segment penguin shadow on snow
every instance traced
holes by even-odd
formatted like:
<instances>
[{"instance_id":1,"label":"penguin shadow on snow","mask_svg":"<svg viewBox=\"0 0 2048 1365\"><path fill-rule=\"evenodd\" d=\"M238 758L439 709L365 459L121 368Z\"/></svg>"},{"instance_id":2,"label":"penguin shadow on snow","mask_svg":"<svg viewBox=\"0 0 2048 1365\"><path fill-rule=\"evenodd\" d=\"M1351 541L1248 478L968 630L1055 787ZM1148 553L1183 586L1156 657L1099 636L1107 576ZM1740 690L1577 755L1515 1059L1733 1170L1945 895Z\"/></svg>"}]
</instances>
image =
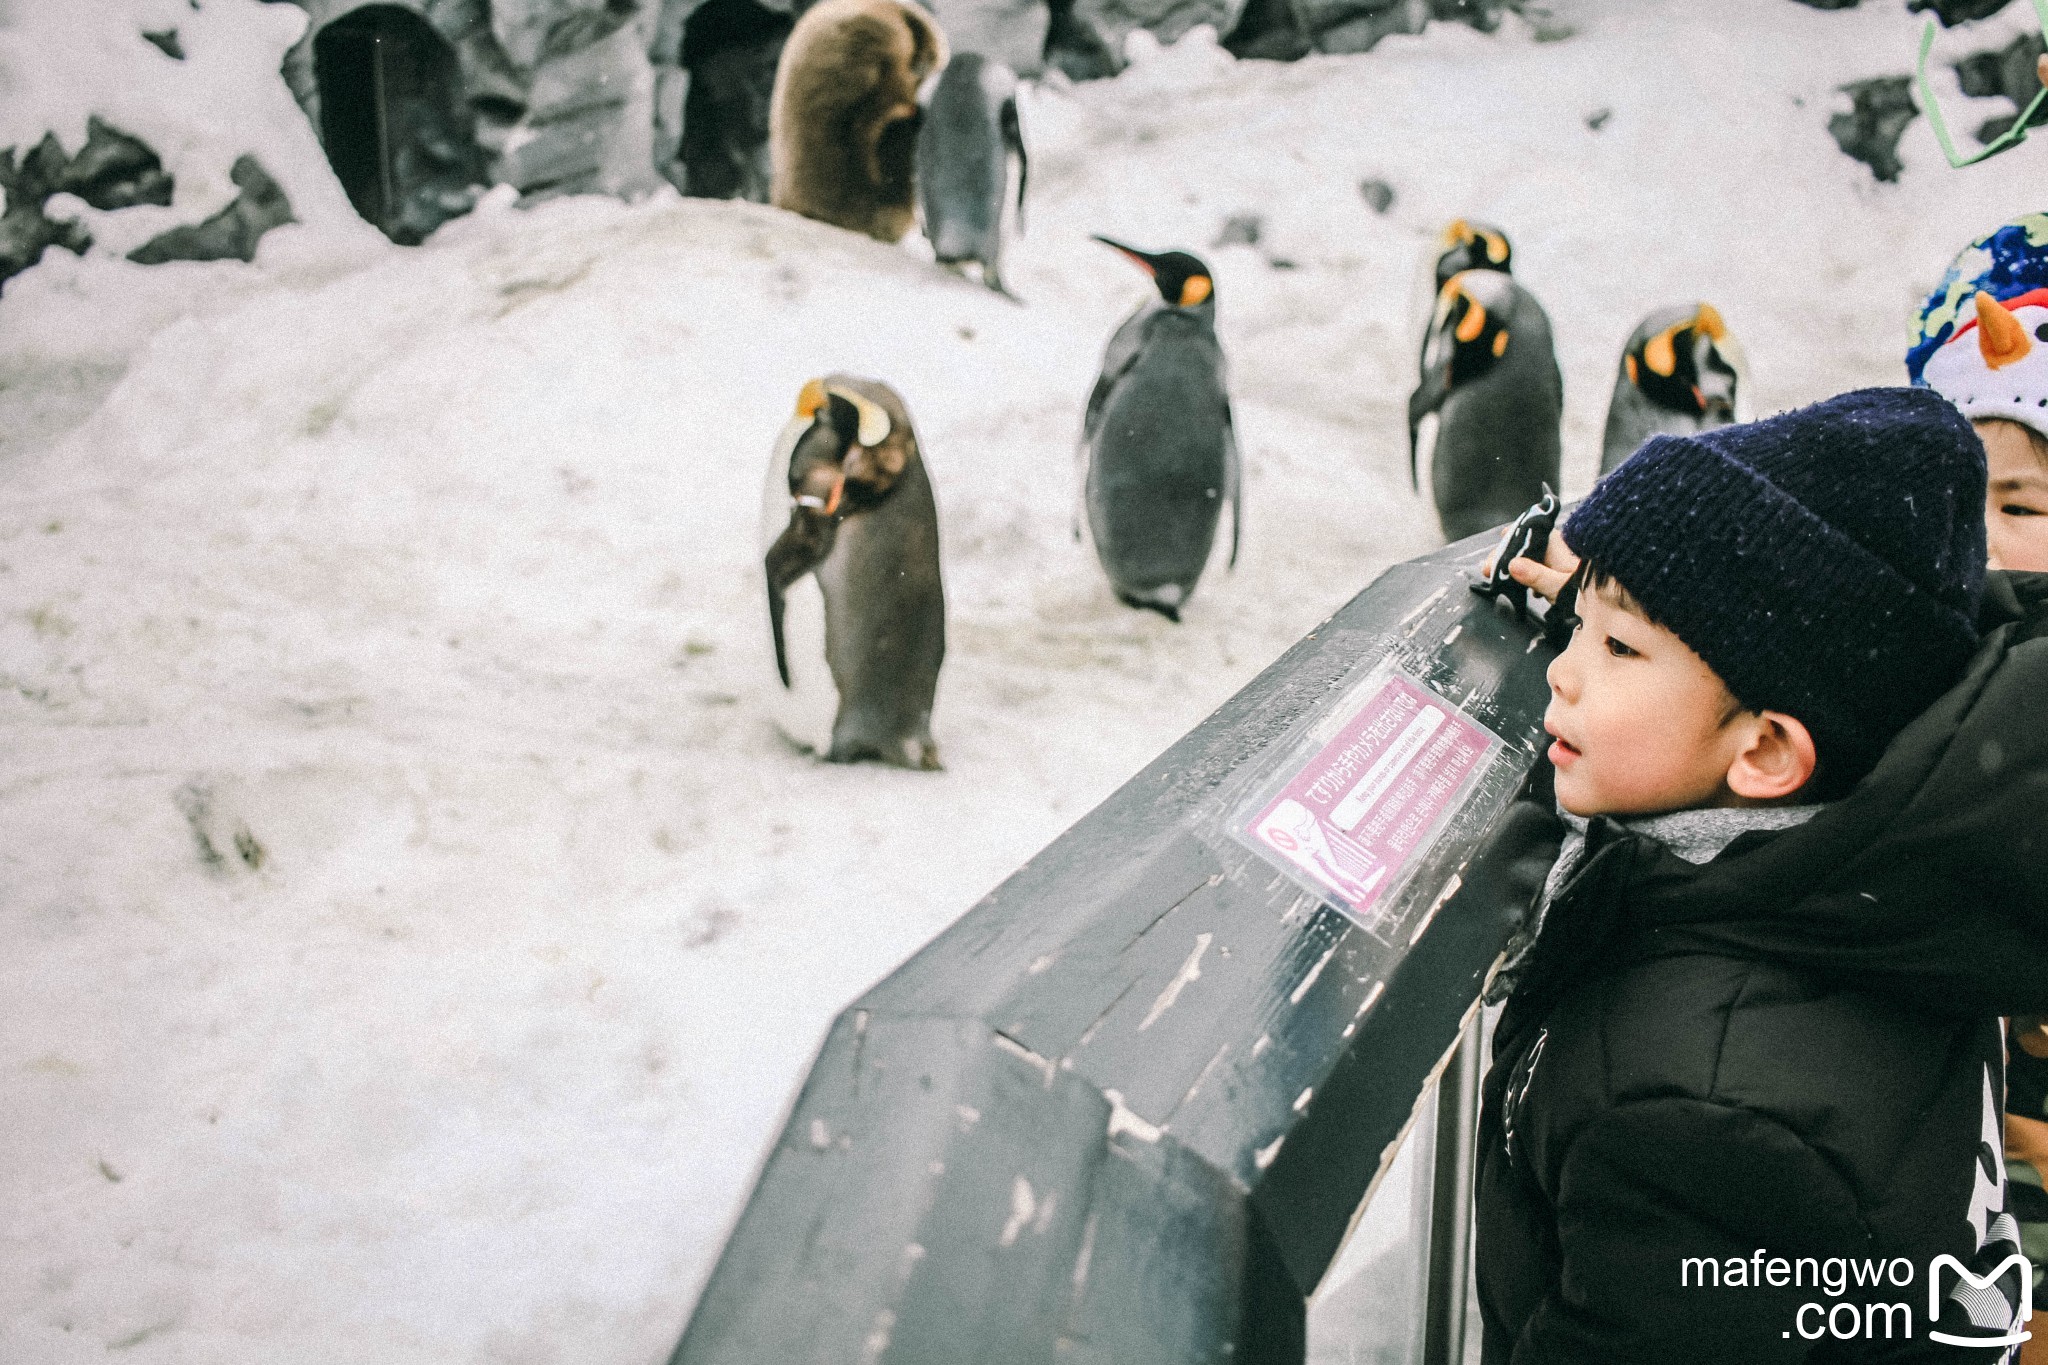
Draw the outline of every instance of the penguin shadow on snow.
<instances>
[{"instance_id":1,"label":"penguin shadow on snow","mask_svg":"<svg viewBox=\"0 0 2048 1365\"><path fill-rule=\"evenodd\" d=\"M1148 274L1156 290L1112 334L1086 407L1080 448L1074 538L1084 530L1117 598L1128 606L1149 609L1177 623L1216 547L1223 507L1230 506L1228 569L1236 564L1240 528L1242 472L1227 387L1227 368L1215 331L1216 296L1213 276L1204 262L1186 251L1147 252L1099 235L1095 237Z\"/></svg>"},{"instance_id":2,"label":"penguin shadow on snow","mask_svg":"<svg viewBox=\"0 0 2048 1365\"><path fill-rule=\"evenodd\" d=\"M1023 233L1028 161L1018 111L1016 75L1007 65L974 52L955 55L938 77L925 104L916 146L916 173L923 231L939 265L964 276L970 264L978 269L981 283L1000 295L1018 301L1002 280L1001 266L1012 157L1016 162L1015 231Z\"/></svg>"},{"instance_id":3,"label":"penguin shadow on snow","mask_svg":"<svg viewBox=\"0 0 2048 1365\"><path fill-rule=\"evenodd\" d=\"M908 413L897 393L879 382L836 373L806 382L772 455L764 492L762 535L769 632L780 683L773 718L779 733L799 751L841 763L869 760L926 771L941 768L929 724L945 647L945 607L935 498Z\"/></svg>"},{"instance_id":4,"label":"penguin shadow on snow","mask_svg":"<svg viewBox=\"0 0 2048 1365\"><path fill-rule=\"evenodd\" d=\"M1430 326L1424 337L1419 379L1408 405L1411 483L1419 490L1425 464L1442 534L1451 542L1512 520L1558 483L1561 458L1562 386L1549 319L1537 300L1512 277L1510 244L1498 230L1459 221L1447 231L1435 272L1439 285Z\"/></svg>"}]
</instances>

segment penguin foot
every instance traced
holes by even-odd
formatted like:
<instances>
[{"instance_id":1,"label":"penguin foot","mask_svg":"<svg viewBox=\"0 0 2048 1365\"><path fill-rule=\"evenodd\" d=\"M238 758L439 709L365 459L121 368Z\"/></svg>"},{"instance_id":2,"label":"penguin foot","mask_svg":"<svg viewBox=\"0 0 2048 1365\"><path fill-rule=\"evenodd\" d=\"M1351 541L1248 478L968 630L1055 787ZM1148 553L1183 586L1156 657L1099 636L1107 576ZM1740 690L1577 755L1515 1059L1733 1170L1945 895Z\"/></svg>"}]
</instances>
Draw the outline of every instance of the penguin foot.
<instances>
[{"instance_id":1,"label":"penguin foot","mask_svg":"<svg viewBox=\"0 0 2048 1365\"><path fill-rule=\"evenodd\" d=\"M1154 611L1176 624L1181 622L1180 609L1179 605L1153 600L1147 600L1123 594L1118 594L1120 600L1126 605L1136 608Z\"/></svg>"},{"instance_id":2,"label":"penguin foot","mask_svg":"<svg viewBox=\"0 0 2048 1365\"><path fill-rule=\"evenodd\" d=\"M866 740L843 740L835 742L823 756L825 763L849 764L867 761L920 771L943 771L935 743L928 740L913 740L885 746Z\"/></svg>"}]
</instances>

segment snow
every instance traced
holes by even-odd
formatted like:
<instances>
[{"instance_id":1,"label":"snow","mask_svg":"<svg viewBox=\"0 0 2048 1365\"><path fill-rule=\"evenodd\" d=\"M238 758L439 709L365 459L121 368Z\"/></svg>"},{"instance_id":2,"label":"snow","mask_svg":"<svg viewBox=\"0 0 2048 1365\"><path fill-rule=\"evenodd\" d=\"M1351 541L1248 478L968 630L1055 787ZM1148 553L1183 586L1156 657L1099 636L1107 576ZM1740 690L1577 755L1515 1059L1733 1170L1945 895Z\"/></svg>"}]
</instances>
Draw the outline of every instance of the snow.
<instances>
[{"instance_id":1,"label":"snow","mask_svg":"<svg viewBox=\"0 0 2048 1365\"><path fill-rule=\"evenodd\" d=\"M82 1361L656 1362L665 1357L829 1019L1389 564L1435 544L1433 515L1407 487L1404 410L1434 233L1461 213L1502 225L1555 326L1566 383L1567 492L1590 482L1617 349L1642 313L1696 297L1714 302L1748 350L1760 413L1901 375L1907 316L1960 244L2036 202L2048 138L1963 173L1946 167L1923 120L1906 132L1902 183L1880 186L1826 136L1841 82L1908 69L1920 22L1892 3L1824 14L1783 0L1579 0L1554 7L1570 38L1439 25L1363 56L1236 64L1200 29L1111 82L1027 91L1031 217L1005 265L1019 307L897 250L757 206L654 198L487 205L415 249L393 248L353 217L276 70L304 15L254 0L0 0L0 140L81 142L90 111L153 142L179 181L174 206L94 216L95 251L49 256L0 299L0 979L0 1359ZM767 455L803 380L836 369L886 379L906 398L939 492L951 644L934 723L944 774L820 766L776 734L755 525ZM1103 342L1146 285L1087 233L1202 251L1213 265L1247 471L1243 559L1199 586L1183 627L1119 607L1070 531L1074 433ZM233 156L255 150L302 219L266 237L256 262L131 266L120 250L225 203ZM2005 42L2026 6L1940 38L1938 57ZM1205 248L1229 214L1263 214L1261 245ZM1959 129L2006 107L1963 99L1943 66L1936 86ZM176 24L192 59L181 66L131 34ZM1368 176L1399 191L1381 218L1358 195Z\"/></svg>"}]
</instances>

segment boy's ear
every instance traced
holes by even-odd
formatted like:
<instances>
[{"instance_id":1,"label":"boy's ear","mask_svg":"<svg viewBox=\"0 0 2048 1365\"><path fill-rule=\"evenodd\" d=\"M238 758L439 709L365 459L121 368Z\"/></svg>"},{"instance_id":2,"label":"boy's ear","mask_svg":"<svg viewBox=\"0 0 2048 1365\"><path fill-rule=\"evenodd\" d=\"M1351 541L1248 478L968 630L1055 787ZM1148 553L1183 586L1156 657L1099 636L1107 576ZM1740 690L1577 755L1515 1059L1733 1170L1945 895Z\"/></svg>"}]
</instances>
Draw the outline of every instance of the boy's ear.
<instances>
[{"instance_id":1,"label":"boy's ear","mask_svg":"<svg viewBox=\"0 0 2048 1365\"><path fill-rule=\"evenodd\" d=\"M1727 784L1736 796L1755 801L1770 801L1792 796L1808 783L1817 765L1817 749L1805 724L1785 713L1766 710L1743 718L1750 732L1728 771Z\"/></svg>"}]
</instances>

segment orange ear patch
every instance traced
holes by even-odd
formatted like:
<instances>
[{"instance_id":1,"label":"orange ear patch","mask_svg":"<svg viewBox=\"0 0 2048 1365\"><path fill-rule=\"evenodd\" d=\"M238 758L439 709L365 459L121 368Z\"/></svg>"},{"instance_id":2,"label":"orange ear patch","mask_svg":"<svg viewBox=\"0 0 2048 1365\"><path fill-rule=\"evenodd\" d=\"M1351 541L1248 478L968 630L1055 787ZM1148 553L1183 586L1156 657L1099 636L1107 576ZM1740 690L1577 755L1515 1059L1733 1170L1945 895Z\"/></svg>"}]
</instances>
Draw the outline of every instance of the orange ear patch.
<instances>
[{"instance_id":1,"label":"orange ear patch","mask_svg":"<svg viewBox=\"0 0 2048 1365\"><path fill-rule=\"evenodd\" d=\"M1495 264L1501 264L1507 260L1509 252L1508 245L1504 238L1497 234L1489 232L1483 234L1488 260Z\"/></svg>"},{"instance_id":2,"label":"orange ear patch","mask_svg":"<svg viewBox=\"0 0 2048 1365\"><path fill-rule=\"evenodd\" d=\"M1462 343L1469 343L1477 339L1484 330L1487 319L1486 310L1479 302L1464 294L1468 306L1467 311L1456 327L1454 333L1456 340Z\"/></svg>"},{"instance_id":3,"label":"orange ear patch","mask_svg":"<svg viewBox=\"0 0 2048 1365\"><path fill-rule=\"evenodd\" d=\"M1491 349L1493 354L1497 358L1503 355L1509 343L1509 333L1504 329L1497 333Z\"/></svg>"},{"instance_id":4,"label":"orange ear patch","mask_svg":"<svg viewBox=\"0 0 2048 1365\"><path fill-rule=\"evenodd\" d=\"M1639 368L1637 360L1633 353L1624 353L1624 366L1628 380L1633 385L1639 385Z\"/></svg>"},{"instance_id":5,"label":"orange ear patch","mask_svg":"<svg viewBox=\"0 0 2048 1365\"><path fill-rule=\"evenodd\" d=\"M1189 277L1182 285L1179 301L1180 307L1194 307L1209 298L1213 290L1213 282L1210 277L1203 275L1195 275Z\"/></svg>"},{"instance_id":6,"label":"orange ear patch","mask_svg":"<svg viewBox=\"0 0 2048 1365\"><path fill-rule=\"evenodd\" d=\"M1448 248L1473 241L1474 233L1466 221L1460 218L1452 221L1445 229L1441 239L1441 247Z\"/></svg>"},{"instance_id":7,"label":"orange ear patch","mask_svg":"<svg viewBox=\"0 0 2048 1365\"><path fill-rule=\"evenodd\" d=\"M826 388L822 379L814 378L805 383L800 390L795 407L795 415L804 418L813 418L816 414L827 402Z\"/></svg>"},{"instance_id":8,"label":"orange ear patch","mask_svg":"<svg viewBox=\"0 0 2048 1365\"><path fill-rule=\"evenodd\" d=\"M2032 349L2025 327L1987 292L1979 291L1974 300L1979 322L1979 340L1980 350L1987 365L1994 370L2013 364L2026 357Z\"/></svg>"},{"instance_id":9,"label":"orange ear patch","mask_svg":"<svg viewBox=\"0 0 2048 1365\"><path fill-rule=\"evenodd\" d=\"M1643 360L1656 375L1668 378L1674 374L1676 367L1675 334L1684 324L1664 330L1653 337L1643 347Z\"/></svg>"},{"instance_id":10,"label":"orange ear patch","mask_svg":"<svg viewBox=\"0 0 2048 1365\"><path fill-rule=\"evenodd\" d=\"M1710 304L1701 302L1691 325L1694 330L1712 341L1721 341L1728 335L1725 323L1718 311Z\"/></svg>"}]
</instances>

